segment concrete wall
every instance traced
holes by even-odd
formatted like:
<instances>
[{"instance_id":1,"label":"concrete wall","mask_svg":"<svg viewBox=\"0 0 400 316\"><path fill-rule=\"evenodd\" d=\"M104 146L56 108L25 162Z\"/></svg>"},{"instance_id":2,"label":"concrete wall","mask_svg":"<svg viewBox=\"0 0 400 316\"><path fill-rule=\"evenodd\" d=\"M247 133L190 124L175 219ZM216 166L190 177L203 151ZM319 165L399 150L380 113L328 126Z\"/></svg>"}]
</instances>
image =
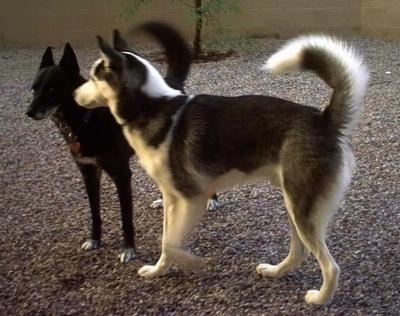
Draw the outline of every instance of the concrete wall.
<instances>
[{"instance_id":1,"label":"concrete wall","mask_svg":"<svg viewBox=\"0 0 400 316\"><path fill-rule=\"evenodd\" d=\"M265 1L259 0L252 0L248 1L240 1L245 8L242 14L226 16L227 24L232 29L246 35L257 34L266 34L282 38L286 38L294 36L300 33L312 31L320 31L346 35L356 35L361 33L361 6L362 0L269 0Z\"/></svg>"},{"instance_id":2,"label":"concrete wall","mask_svg":"<svg viewBox=\"0 0 400 316\"><path fill-rule=\"evenodd\" d=\"M129 0L107 0L0 0L0 43L11 44L43 44L47 45L61 43L68 41L75 43L90 43L94 41L94 35L101 35L109 38L113 28L124 29L135 23L152 18L174 22L179 27L185 25L190 26L185 17L187 10L181 6L171 3L167 0L154 0L148 4L144 4L134 20L129 22L124 22L121 17L122 9Z\"/></svg>"},{"instance_id":3,"label":"concrete wall","mask_svg":"<svg viewBox=\"0 0 400 316\"><path fill-rule=\"evenodd\" d=\"M400 40L400 0L363 0L363 5L362 35L370 36L388 39Z\"/></svg>"},{"instance_id":4,"label":"concrete wall","mask_svg":"<svg viewBox=\"0 0 400 316\"><path fill-rule=\"evenodd\" d=\"M124 22L121 17L122 8L130 0L0 0L0 44L7 44L28 45L33 44L48 45L62 43L69 41L73 43L93 43L95 35L102 35L109 39L112 28L126 29L133 24L150 19L160 19L171 22L179 28L188 38L192 37L194 24L187 19L188 9L181 5L176 1L172 3L168 0L154 0L142 5L135 18L128 22ZM369 35L384 38L400 39L400 0L237 0L242 12L238 13L221 14L220 19L223 29L228 31L221 34L233 36L273 36L283 38L287 38L306 31L321 31L344 35ZM204 38L210 38L217 37L215 30L208 25L204 32Z\"/></svg>"}]
</instances>

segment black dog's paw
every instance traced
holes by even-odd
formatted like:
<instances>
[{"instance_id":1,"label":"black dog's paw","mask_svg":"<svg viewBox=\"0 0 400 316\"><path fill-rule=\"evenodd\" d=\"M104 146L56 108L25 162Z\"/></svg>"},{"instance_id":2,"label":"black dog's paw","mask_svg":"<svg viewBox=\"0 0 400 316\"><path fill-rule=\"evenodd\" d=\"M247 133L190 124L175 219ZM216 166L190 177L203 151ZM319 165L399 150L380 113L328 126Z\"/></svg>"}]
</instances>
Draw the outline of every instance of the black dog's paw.
<instances>
[{"instance_id":1,"label":"black dog's paw","mask_svg":"<svg viewBox=\"0 0 400 316\"><path fill-rule=\"evenodd\" d=\"M162 199L158 199L154 201L153 201L151 205L151 208L154 209L159 209L163 207L163 201Z\"/></svg>"},{"instance_id":2,"label":"black dog's paw","mask_svg":"<svg viewBox=\"0 0 400 316\"><path fill-rule=\"evenodd\" d=\"M219 201L216 199L209 199L207 205L207 211L215 211L219 209L221 205Z\"/></svg>"},{"instance_id":3,"label":"black dog's paw","mask_svg":"<svg viewBox=\"0 0 400 316\"><path fill-rule=\"evenodd\" d=\"M134 248L125 248L122 252L119 257L121 263L127 263L132 260L136 258L137 256Z\"/></svg>"},{"instance_id":4,"label":"black dog's paw","mask_svg":"<svg viewBox=\"0 0 400 316\"><path fill-rule=\"evenodd\" d=\"M99 240L95 240L91 239L82 244L81 249L88 251L89 250L94 250L100 248L100 242Z\"/></svg>"}]
</instances>

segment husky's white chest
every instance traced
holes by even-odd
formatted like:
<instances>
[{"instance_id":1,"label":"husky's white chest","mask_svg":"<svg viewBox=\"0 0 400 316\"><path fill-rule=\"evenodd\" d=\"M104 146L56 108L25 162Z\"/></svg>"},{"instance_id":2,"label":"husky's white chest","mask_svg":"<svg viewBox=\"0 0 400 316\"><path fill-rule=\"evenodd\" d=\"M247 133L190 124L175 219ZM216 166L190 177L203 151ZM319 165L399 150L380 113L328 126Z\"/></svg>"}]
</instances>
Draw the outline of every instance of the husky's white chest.
<instances>
[{"instance_id":1,"label":"husky's white chest","mask_svg":"<svg viewBox=\"0 0 400 316\"><path fill-rule=\"evenodd\" d=\"M168 173L168 147L169 141L165 141L156 148L148 145L146 141L144 141L139 131L128 131L124 128L124 133L127 140L130 145L135 151L138 158L140 164L148 174L152 178L157 181L158 179L158 175L162 173Z\"/></svg>"}]
</instances>

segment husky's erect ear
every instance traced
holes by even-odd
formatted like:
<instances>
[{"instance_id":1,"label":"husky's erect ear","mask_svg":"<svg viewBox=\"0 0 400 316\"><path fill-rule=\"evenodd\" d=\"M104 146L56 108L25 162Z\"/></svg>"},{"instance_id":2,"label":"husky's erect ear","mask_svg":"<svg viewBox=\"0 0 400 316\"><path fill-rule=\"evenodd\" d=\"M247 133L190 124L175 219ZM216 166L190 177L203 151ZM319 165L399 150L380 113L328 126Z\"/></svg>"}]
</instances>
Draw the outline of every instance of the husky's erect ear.
<instances>
[{"instance_id":1,"label":"husky's erect ear","mask_svg":"<svg viewBox=\"0 0 400 316\"><path fill-rule=\"evenodd\" d=\"M39 69L40 69L51 66L55 65L52 52L52 47L47 47L47 48L44 54L43 54L41 63Z\"/></svg>"},{"instance_id":2,"label":"husky's erect ear","mask_svg":"<svg viewBox=\"0 0 400 316\"><path fill-rule=\"evenodd\" d=\"M98 43L102 57L105 62L105 66L114 70L120 70L122 69L125 62L125 59L123 55L114 49L108 44L104 41L102 37L98 36L97 37Z\"/></svg>"},{"instance_id":3,"label":"husky's erect ear","mask_svg":"<svg viewBox=\"0 0 400 316\"><path fill-rule=\"evenodd\" d=\"M122 51L131 50L131 49L128 43L123 39L119 30L115 29L114 28L113 35L113 41L114 49L118 51Z\"/></svg>"},{"instance_id":4,"label":"husky's erect ear","mask_svg":"<svg viewBox=\"0 0 400 316\"><path fill-rule=\"evenodd\" d=\"M62 68L74 74L79 74L80 69L77 60L75 53L72 48L69 42L65 44L63 55L59 63Z\"/></svg>"}]
</instances>

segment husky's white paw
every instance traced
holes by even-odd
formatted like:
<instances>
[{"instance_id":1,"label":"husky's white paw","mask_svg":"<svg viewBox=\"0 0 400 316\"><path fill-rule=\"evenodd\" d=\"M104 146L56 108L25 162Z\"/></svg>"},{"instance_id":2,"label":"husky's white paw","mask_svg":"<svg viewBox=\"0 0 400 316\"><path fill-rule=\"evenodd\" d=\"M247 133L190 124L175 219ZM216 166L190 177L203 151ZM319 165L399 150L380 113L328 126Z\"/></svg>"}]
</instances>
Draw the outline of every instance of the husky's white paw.
<instances>
[{"instance_id":1,"label":"husky's white paw","mask_svg":"<svg viewBox=\"0 0 400 316\"><path fill-rule=\"evenodd\" d=\"M94 250L100 248L100 241L91 239L82 244L81 249L84 250L88 251L89 250Z\"/></svg>"},{"instance_id":2,"label":"husky's white paw","mask_svg":"<svg viewBox=\"0 0 400 316\"><path fill-rule=\"evenodd\" d=\"M120 254L119 258L121 263L127 263L132 260L136 258L135 248L125 248L121 254Z\"/></svg>"},{"instance_id":3,"label":"husky's white paw","mask_svg":"<svg viewBox=\"0 0 400 316\"><path fill-rule=\"evenodd\" d=\"M217 200L211 199L209 199L207 205L207 211L216 211L219 207L220 209L220 204Z\"/></svg>"},{"instance_id":4,"label":"husky's white paw","mask_svg":"<svg viewBox=\"0 0 400 316\"><path fill-rule=\"evenodd\" d=\"M310 304L317 305L325 305L331 302L332 298L330 297L323 297L320 292L321 291L315 290L309 290L306 295L305 297L305 301Z\"/></svg>"},{"instance_id":5,"label":"husky's white paw","mask_svg":"<svg viewBox=\"0 0 400 316\"><path fill-rule=\"evenodd\" d=\"M276 278L280 278L284 274L279 268L278 270L278 265L263 264L259 264L256 268L256 272L264 276Z\"/></svg>"},{"instance_id":6,"label":"husky's white paw","mask_svg":"<svg viewBox=\"0 0 400 316\"><path fill-rule=\"evenodd\" d=\"M151 205L151 208L154 209L158 209L163 207L163 201L162 199L158 199L154 201L153 201Z\"/></svg>"},{"instance_id":7,"label":"husky's white paw","mask_svg":"<svg viewBox=\"0 0 400 316\"><path fill-rule=\"evenodd\" d=\"M139 269L138 274L143 277L147 279L155 278L156 277L162 276L167 272L159 268L159 266L155 265L146 265Z\"/></svg>"}]
</instances>

